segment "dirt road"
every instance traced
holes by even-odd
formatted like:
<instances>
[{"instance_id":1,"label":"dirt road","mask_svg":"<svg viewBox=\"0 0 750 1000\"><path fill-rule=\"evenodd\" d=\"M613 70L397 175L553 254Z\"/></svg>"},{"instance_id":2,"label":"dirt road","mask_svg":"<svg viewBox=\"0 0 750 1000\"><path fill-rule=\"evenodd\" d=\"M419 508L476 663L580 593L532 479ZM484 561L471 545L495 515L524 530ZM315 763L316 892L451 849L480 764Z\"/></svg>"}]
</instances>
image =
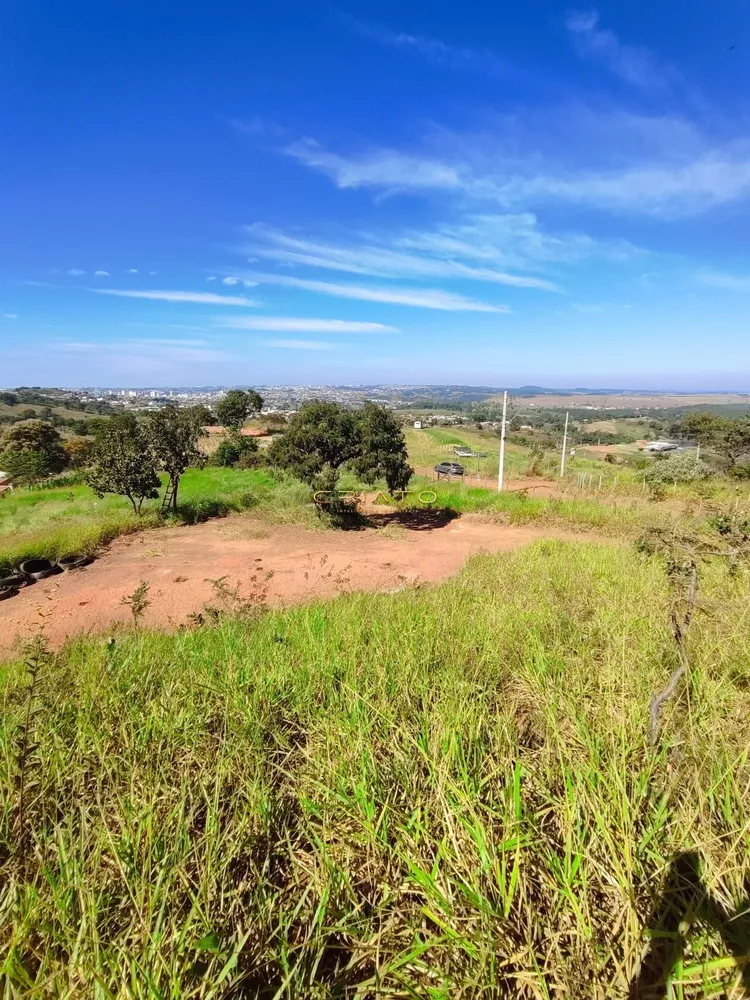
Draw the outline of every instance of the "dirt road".
<instances>
[{"instance_id":1,"label":"dirt road","mask_svg":"<svg viewBox=\"0 0 750 1000\"><path fill-rule=\"evenodd\" d=\"M53 646L59 646L68 636L82 632L98 633L131 615L121 602L143 581L149 584L150 604L143 619L144 625L174 629L208 604L216 604L216 586L209 581L223 578L246 599L263 594L270 605L282 605L359 590L392 590L421 581L437 581L457 572L472 553L506 551L543 537L578 539L580 534L536 527L514 527L490 523L471 515L448 520L442 512L416 510L381 516L380 526L359 531L313 531L297 526L274 526L244 514L193 526L160 528L121 538L88 567L42 580L0 604L0 659L9 657L44 620L44 629Z\"/></svg>"}]
</instances>

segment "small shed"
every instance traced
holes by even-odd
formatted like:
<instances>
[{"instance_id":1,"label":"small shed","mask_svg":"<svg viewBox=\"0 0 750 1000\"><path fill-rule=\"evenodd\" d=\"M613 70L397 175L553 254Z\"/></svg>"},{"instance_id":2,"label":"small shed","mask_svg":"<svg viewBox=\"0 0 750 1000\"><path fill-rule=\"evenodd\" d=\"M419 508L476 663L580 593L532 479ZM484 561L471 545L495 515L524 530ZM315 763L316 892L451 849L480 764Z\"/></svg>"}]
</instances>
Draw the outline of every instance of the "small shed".
<instances>
[{"instance_id":1,"label":"small shed","mask_svg":"<svg viewBox=\"0 0 750 1000\"><path fill-rule=\"evenodd\" d=\"M421 429L422 427L422 422L418 420L415 420L413 424L414 429Z\"/></svg>"}]
</instances>

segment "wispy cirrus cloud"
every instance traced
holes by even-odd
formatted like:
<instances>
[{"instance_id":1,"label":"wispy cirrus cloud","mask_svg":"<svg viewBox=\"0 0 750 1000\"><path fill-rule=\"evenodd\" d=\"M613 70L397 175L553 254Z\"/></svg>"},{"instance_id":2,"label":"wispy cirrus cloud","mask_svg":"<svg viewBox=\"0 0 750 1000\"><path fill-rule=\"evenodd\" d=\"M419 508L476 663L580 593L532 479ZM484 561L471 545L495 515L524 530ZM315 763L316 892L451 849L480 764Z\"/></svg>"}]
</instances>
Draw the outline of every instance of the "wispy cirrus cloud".
<instances>
[{"instance_id":1,"label":"wispy cirrus cloud","mask_svg":"<svg viewBox=\"0 0 750 1000\"><path fill-rule=\"evenodd\" d=\"M696 276L702 283L716 287L733 291L746 292L750 292L750 274L734 274L724 273L713 270L700 271Z\"/></svg>"},{"instance_id":2,"label":"wispy cirrus cloud","mask_svg":"<svg viewBox=\"0 0 750 1000\"><path fill-rule=\"evenodd\" d=\"M307 166L326 174L340 189L370 187L377 187L395 190L423 189L460 191L466 189L468 180L460 166L418 155L414 155L387 148L376 148L347 156L328 151L314 139L305 138L284 147L283 152Z\"/></svg>"},{"instance_id":3,"label":"wispy cirrus cloud","mask_svg":"<svg viewBox=\"0 0 750 1000\"><path fill-rule=\"evenodd\" d=\"M85 270L80 269L76 268L69 268L66 273L71 276L81 276L86 274Z\"/></svg>"},{"instance_id":4,"label":"wispy cirrus cloud","mask_svg":"<svg viewBox=\"0 0 750 1000\"><path fill-rule=\"evenodd\" d=\"M290 339L281 339L275 340L261 341L261 346L272 348L277 348L293 350L328 350L332 349L334 345L330 343L318 341Z\"/></svg>"},{"instance_id":5,"label":"wispy cirrus cloud","mask_svg":"<svg viewBox=\"0 0 750 1000\"><path fill-rule=\"evenodd\" d=\"M262 284L272 284L296 288L333 296L365 301L396 304L422 308L449 311L464 311L498 313L511 312L507 305L495 305L475 300L459 294L444 291L440 289L426 289L370 286L344 284L273 274L251 274L252 279Z\"/></svg>"},{"instance_id":6,"label":"wispy cirrus cloud","mask_svg":"<svg viewBox=\"0 0 750 1000\"><path fill-rule=\"evenodd\" d=\"M685 118L637 115L618 111L602 113L578 106L548 110L536 116L497 119L492 129L464 135L446 130L432 131L407 150L373 146L345 154L331 151L309 138L286 146L281 152L328 177L340 189L369 189L390 194L453 195L456 202L501 206L507 211L527 211L564 202L605 211L676 217L705 212L717 206L748 197L750 193L750 136L716 139Z\"/></svg>"},{"instance_id":7,"label":"wispy cirrus cloud","mask_svg":"<svg viewBox=\"0 0 750 1000\"><path fill-rule=\"evenodd\" d=\"M115 362L119 359L128 365L132 360L139 361L145 357L152 365L159 366L177 362L217 362L229 360L230 356L226 351L218 350L205 341L193 339L147 338L135 338L115 341L61 341L50 345L50 349L57 353L70 354L79 354L92 352L97 356L105 355L110 362Z\"/></svg>"},{"instance_id":8,"label":"wispy cirrus cloud","mask_svg":"<svg viewBox=\"0 0 750 1000\"><path fill-rule=\"evenodd\" d=\"M613 32L599 27L599 13L590 9L570 12L566 20L566 26L575 39L577 50L582 56L602 62L612 72L632 85L649 90L660 90L677 81L678 75L674 69L660 63L647 48L623 44Z\"/></svg>"},{"instance_id":9,"label":"wispy cirrus cloud","mask_svg":"<svg viewBox=\"0 0 750 1000\"><path fill-rule=\"evenodd\" d=\"M362 22L350 17L344 17L345 21L353 31L362 36L387 46L404 51L410 51L431 62L450 69L474 71L493 76L504 75L509 69L508 65L492 52L454 45L437 39L405 32L398 32L383 26Z\"/></svg>"},{"instance_id":10,"label":"wispy cirrus cloud","mask_svg":"<svg viewBox=\"0 0 750 1000\"><path fill-rule=\"evenodd\" d=\"M139 290L92 288L90 291L102 294L127 298L163 301L177 303L188 303L235 306L257 306L261 304L256 300L242 296L224 295L216 293L169 290Z\"/></svg>"},{"instance_id":11,"label":"wispy cirrus cloud","mask_svg":"<svg viewBox=\"0 0 750 1000\"><path fill-rule=\"evenodd\" d=\"M376 322L350 321L335 319L327 319L267 316L263 317L223 317L217 320L216 325L225 328L271 332L296 332L342 334L382 334L399 332L397 327Z\"/></svg>"},{"instance_id":12,"label":"wispy cirrus cloud","mask_svg":"<svg viewBox=\"0 0 750 1000\"><path fill-rule=\"evenodd\" d=\"M108 271L101 269L94 271L94 276L97 277L101 277L105 276L109 277L110 273Z\"/></svg>"},{"instance_id":13,"label":"wispy cirrus cloud","mask_svg":"<svg viewBox=\"0 0 750 1000\"><path fill-rule=\"evenodd\" d=\"M536 270L550 263L572 263L591 258L624 259L638 253L636 248L623 240L597 240L580 233L549 234L542 229L533 213L468 215L460 222L439 224L430 229L380 234L354 234L345 242L335 243L257 224L246 228L250 241L245 250L260 257L286 265L310 267L376 277L397 278L433 278L480 281L527 289L561 291L558 283L536 275L511 273L502 268L512 267Z\"/></svg>"},{"instance_id":14,"label":"wispy cirrus cloud","mask_svg":"<svg viewBox=\"0 0 750 1000\"><path fill-rule=\"evenodd\" d=\"M12 313L3 313L1 314L0 315L5 319L14 320L19 319L18 314Z\"/></svg>"}]
</instances>

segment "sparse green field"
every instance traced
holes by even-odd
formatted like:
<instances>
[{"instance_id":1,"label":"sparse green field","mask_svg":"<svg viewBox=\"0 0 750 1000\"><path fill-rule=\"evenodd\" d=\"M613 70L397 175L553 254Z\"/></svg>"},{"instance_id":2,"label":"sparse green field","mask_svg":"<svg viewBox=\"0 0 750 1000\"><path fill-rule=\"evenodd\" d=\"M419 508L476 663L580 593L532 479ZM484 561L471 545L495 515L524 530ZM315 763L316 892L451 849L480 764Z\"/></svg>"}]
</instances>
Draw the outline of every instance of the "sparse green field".
<instances>
[{"instance_id":1,"label":"sparse green field","mask_svg":"<svg viewBox=\"0 0 750 1000\"><path fill-rule=\"evenodd\" d=\"M90 554L116 536L159 524L160 500L145 501L142 517L135 516L127 499L112 494L100 499L85 485L33 491L20 489L0 495L0 572L7 572L26 558L43 557L56 559L75 554ZM294 480L262 470L241 470L207 467L200 470L189 470L181 480L179 495L181 519L189 522L237 510L256 508L263 510L268 517L278 520L292 519L315 524L314 512L309 509L309 490Z\"/></svg>"},{"instance_id":2,"label":"sparse green field","mask_svg":"<svg viewBox=\"0 0 750 1000\"><path fill-rule=\"evenodd\" d=\"M750 877L750 584L717 566L701 570L700 612L689 633L690 679L666 710L659 747L648 746L648 705L676 664L664 567L627 546L544 542L502 557L477 557L449 583L387 595L355 595L285 611L263 612L174 635L123 632L115 642L83 639L39 665L34 686L22 664L0 668L0 969L6 998L289 998L493 998L738 997L747 950L746 882ZM651 966L672 984L652 993L635 993L634 978L649 947ZM710 918L685 879L694 862L724 919Z\"/></svg>"},{"instance_id":3,"label":"sparse green field","mask_svg":"<svg viewBox=\"0 0 750 1000\"><path fill-rule=\"evenodd\" d=\"M410 461L418 467L432 467L440 462L454 460L463 463L468 478L476 474L478 466L480 478L496 478L498 474L499 456L499 437L497 433L486 432L460 426L448 428L425 428L418 430L408 427L404 429ZM510 478L524 474L529 464L529 449L506 443L506 475ZM476 452L485 453L487 457L481 460L456 458L454 449L455 445L469 447Z\"/></svg>"}]
</instances>

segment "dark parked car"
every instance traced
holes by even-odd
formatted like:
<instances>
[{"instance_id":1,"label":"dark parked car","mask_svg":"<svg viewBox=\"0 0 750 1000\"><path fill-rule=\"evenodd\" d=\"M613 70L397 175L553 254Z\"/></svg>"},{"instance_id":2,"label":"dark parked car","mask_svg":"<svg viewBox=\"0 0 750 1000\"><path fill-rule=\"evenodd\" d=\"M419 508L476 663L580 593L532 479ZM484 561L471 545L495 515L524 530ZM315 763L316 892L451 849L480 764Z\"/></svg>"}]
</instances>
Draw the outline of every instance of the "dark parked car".
<instances>
[{"instance_id":1,"label":"dark parked car","mask_svg":"<svg viewBox=\"0 0 750 1000\"><path fill-rule=\"evenodd\" d=\"M438 477L445 475L446 476L464 476L464 470L463 466L455 462L442 462L434 467L434 471L437 473Z\"/></svg>"}]
</instances>

